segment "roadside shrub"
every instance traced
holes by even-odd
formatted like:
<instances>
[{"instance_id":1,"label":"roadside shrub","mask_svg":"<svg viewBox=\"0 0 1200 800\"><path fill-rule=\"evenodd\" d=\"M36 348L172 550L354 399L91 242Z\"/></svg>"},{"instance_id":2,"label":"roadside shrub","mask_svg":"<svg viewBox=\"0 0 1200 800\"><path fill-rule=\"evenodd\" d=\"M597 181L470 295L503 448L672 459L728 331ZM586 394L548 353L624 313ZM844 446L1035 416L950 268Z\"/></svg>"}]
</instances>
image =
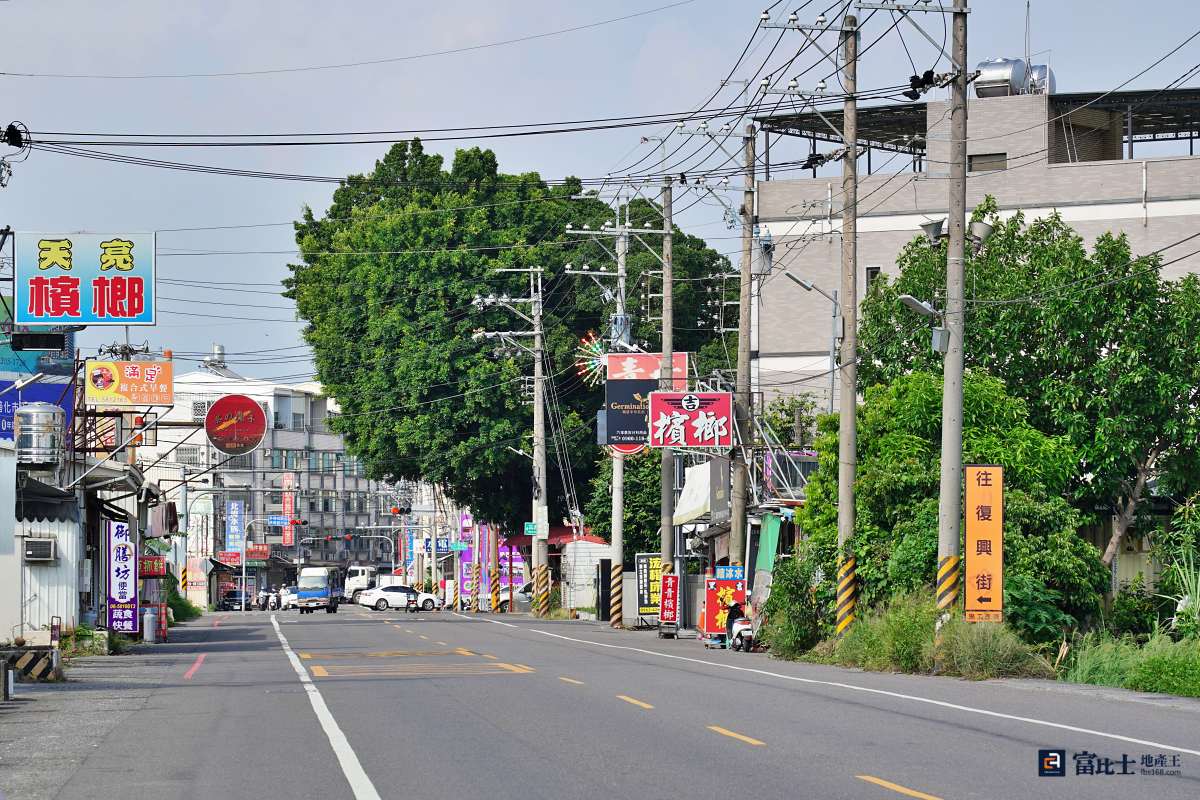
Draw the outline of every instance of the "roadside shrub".
<instances>
[{"instance_id":1,"label":"roadside shrub","mask_svg":"<svg viewBox=\"0 0 1200 800\"><path fill-rule=\"evenodd\" d=\"M203 614L201 609L178 592L178 582L175 576L168 574L163 580L166 591L167 604L176 622L182 622L197 618Z\"/></svg>"},{"instance_id":2,"label":"roadside shrub","mask_svg":"<svg viewBox=\"0 0 1200 800\"><path fill-rule=\"evenodd\" d=\"M1200 639L1200 562L1194 559L1192 554L1185 552L1168 566L1166 573L1170 578L1170 583L1177 587L1174 595L1160 595L1171 602L1173 606L1173 615L1170 621L1172 631L1179 637L1187 639Z\"/></svg>"},{"instance_id":3,"label":"roadside shrub","mask_svg":"<svg viewBox=\"0 0 1200 800\"><path fill-rule=\"evenodd\" d=\"M764 605L765 624L761 633L772 653L780 658L796 658L820 642L827 606L818 590L818 562L809 543L803 541L796 549L792 557L781 560L773 571L770 595Z\"/></svg>"},{"instance_id":4,"label":"roadside shrub","mask_svg":"<svg viewBox=\"0 0 1200 800\"><path fill-rule=\"evenodd\" d=\"M1141 691L1162 693L1192 697L1200 697L1200 641L1191 639L1175 642L1163 635L1154 639L1144 647L1124 683L1125 688Z\"/></svg>"},{"instance_id":5,"label":"roadside shrub","mask_svg":"<svg viewBox=\"0 0 1200 800\"><path fill-rule=\"evenodd\" d=\"M1063 599L1061 593L1049 588L1036 576L1025 574L1006 576L1004 591L1006 623L1023 639L1031 644L1043 644L1060 639L1067 630L1077 627L1078 623L1074 617L1061 610Z\"/></svg>"},{"instance_id":6,"label":"roadside shrub","mask_svg":"<svg viewBox=\"0 0 1200 800\"><path fill-rule=\"evenodd\" d=\"M1011 629L1000 623L969 623L955 616L943 627L943 659L945 672L972 680L981 680L1004 677L1054 677L1054 671L1044 659L1036 653Z\"/></svg>"},{"instance_id":7,"label":"roadside shrub","mask_svg":"<svg viewBox=\"0 0 1200 800\"><path fill-rule=\"evenodd\" d=\"M927 599L916 595L902 595L895 598L884 607L862 615L837 646L834 657L836 662L845 666L857 666L874 671L927 672L932 667L931 650L934 626L937 614L934 604Z\"/></svg>"},{"instance_id":8,"label":"roadside shrub","mask_svg":"<svg viewBox=\"0 0 1200 800\"><path fill-rule=\"evenodd\" d=\"M1154 597L1146 589L1143 577L1140 573L1133 581L1123 583L1115 596L1111 611L1106 621L1106 627L1113 636L1118 637L1129 635L1145 637L1153 631L1158 622L1158 613Z\"/></svg>"}]
</instances>

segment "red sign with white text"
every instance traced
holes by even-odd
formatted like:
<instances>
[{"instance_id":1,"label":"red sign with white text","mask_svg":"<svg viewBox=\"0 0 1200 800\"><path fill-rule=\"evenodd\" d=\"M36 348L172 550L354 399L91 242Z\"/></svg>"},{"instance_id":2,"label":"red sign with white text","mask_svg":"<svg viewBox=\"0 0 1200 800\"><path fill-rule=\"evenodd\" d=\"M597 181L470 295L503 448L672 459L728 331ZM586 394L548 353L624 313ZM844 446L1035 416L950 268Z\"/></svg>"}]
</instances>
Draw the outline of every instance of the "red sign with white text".
<instances>
[{"instance_id":1,"label":"red sign with white text","mask_svg":"<svg viewBox=\"0 0 1200 800\"><path fill-rule=\"evenodd\" d=\"M222 563L231 566L241 566L241 551L218 551L217 556L217 560Z\"/></svg>"},{"instance_id":2,"label":"red sign with white text","mask_svg":"<svg viewBox=\"0 0 1200 800\"><path fill-rule=\"evenodd\" d=\"M729 608L735 603L744 607L746 596L744 580L721 580L706 576L704 611L702 617L702 629L705 634L725 634Z\"/></svg>"},{"instance_id":3,"label":"red sign with white text","mask_svg":"<svg viewBox=\"0 0 1200 800\"><path fill-rule=\"evenodd\" d=\"M708 448L730 449L734 442L733 397L731 393L713 392L652 392L649 398L649 443L651 447Z\"/></svg>"},{"instance_id":4,"label":"red sign with white text","mask_svg":"<svg viewBox=\"0 0 1200 800\"><path fill-rule=\"evenodd\" d=\"M270 544L247 544L245 552L247 560L267 560L270 556Z\"/></svg>"},{"instance_id":5,"label":"red sign with white text","mask_svg":"<svg viewBox=\"0 0 1200 800\"><path fill-rule=\"evenodd\" d=\"M671 573L661 575L659 623L678 624L679 619L678 596L679 576Z\"/></svg>"},{"instance_id":6,"label":"red sign with white text","mask_svg":"<svg viewBox=\"0 0 1200 800\"><path fill-rule=\"evenodd\" d=\"M608 353L606 361L606 380L638 380L659 379L661 374L662 353ZM687 388L688 353L684 352L673 353L672 377L674 389L683 390Z\"/></svg>"},{"instance_id":7,"label":"red sign with white text","mask_svg":"<svg viewBox=\"0 0 1200 800\"><path fill-rule=\"evenodd\" d=\"M138 556L138 566L140 577L164 577L167 573L167 562L165 556L147 555Z\"/></svg>"}]
</instances>

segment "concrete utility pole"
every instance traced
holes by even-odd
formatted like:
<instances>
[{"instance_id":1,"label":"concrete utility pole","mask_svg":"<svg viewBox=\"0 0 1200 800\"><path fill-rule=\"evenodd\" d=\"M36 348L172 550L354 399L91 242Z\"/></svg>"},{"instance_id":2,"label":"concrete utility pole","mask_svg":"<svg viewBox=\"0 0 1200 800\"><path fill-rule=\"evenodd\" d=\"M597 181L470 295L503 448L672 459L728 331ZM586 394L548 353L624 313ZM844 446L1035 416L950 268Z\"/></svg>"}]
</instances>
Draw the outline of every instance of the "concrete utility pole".
<instances>
[{"instance_id":1,"label":"concrete utility pole","mask_svg":"<svg viewBox=\"0 0 1200 800\"><path fill-rule=\"evenodd\" d=\"M612 488L610 595L610 627L617 628L623 627L623 562L624 475L625 455L614 451L612 455ZM627 258L629 247L629 221L627 204L625 225L620 223L621 210L618 204L617 211L618 233L615 241L617 280L616 305L611 334L614 348L618 343L631 344L631 332L626 307Z\"/></svg>"},{"instance_id":2,"label":"concrete utility pole","mask_svg":"<svg viewBox=\"0 0 1200 800\"><path fill-rule=\"evenodd\" d=\"M753 227L755 223L755 125L748 124L743 138L744 156L744 189L742 207L743 222L739 293L739 314L735 393L735 445L733 453L733 473L729 551L730 564L745 565L748 524L749 467L746 454L752 451L753 438L750 403L751 397L750 352L751 324Z\"/></svg>"},{"instance_id":3,"label":"concrete utility pole","mask_svg":"<svg viewBox=\"0 0 1200 800\"><path fill-rule=\"evenodd\" d=\"M544 340L542 322L542 277L540 271L536 274L530 273L531 308L534 342L534 398L533 421L534 435L533 450L534 490L533 513L537 531L531 545L535 559L535 572L541 577L538 586L536 607L538 616L546 616L549 610L550 577L548 567L548 533L549 521L547 495L547 466L544 391Z\"/></svg>"},{"instance_id":4,"label":"concrete utility pole","mask_svg":"<svg viewBox=\"0 0 1200 800\"><path fill-rule=\"evenodd\" d=\"M939 612L934 645L940 644L941 629L958 597L959 579L959 544L961 511L964 343L964 277L967 155L967 11L966 0L955 0L952 18L952 58L957 70L952 86L950 134L950 172L948 209L949 239L947 255L945 325L948 331L948 347L944 360L943 409L936 600Z\"/></svg>"},{"instance_id":5,"label":"concrete utility pole","mask_svg":"<svg viewBox=\"0 0 1200 800\"><path fill-rule=\"evenodd\" d=\"M660 369L660 389L671 392L674 388L673 373L673 190L671 178L666 176L661 193L662 209L663 213L662 272L663 283L661 335L662 359ZM660 451L661 463L660 523L661 527L661 568L664 573L675 571L674 556L674 505L675 463L672 449L663 447Z\"/></svg>"},{"instance_id":6,"label":"concrete utility pole","mask_svg":"<svg viewBox=\"0 0 1200 800\"><path fill-rule=\"evenodd\" d=\"M858 31L856 16L845 16L841 34L843 53L842 83L846 93L844 105L844 128L842 234L841 316L843 324L840 359L841 383L839 422L838 529L838 574L835 629L839 637L854 622L857 594L856 563L847 546L854 534L856 517L854 484L856 475L857 341L857 104L856 100Z\"/></svg>"}]
</instances>

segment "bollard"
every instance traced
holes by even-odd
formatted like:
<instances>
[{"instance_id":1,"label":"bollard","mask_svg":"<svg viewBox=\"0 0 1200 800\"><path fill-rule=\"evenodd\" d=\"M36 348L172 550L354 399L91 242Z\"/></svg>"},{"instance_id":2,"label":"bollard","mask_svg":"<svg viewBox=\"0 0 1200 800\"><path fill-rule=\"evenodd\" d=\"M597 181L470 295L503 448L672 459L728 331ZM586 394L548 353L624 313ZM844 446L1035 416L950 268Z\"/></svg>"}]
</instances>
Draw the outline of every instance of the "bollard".
<instances>
[{"instance_id":1,"label":"bollard","mask_svg":"<svg viewBox=\"0 0 1200 800\"><path fill-rule=\"evenodd\" d=\"M14 698L15 688L14 673L6 659L0 662L0 684L2 684L2 696L0 700L10 700Z\"/></svg>"},{"instance_id":2,"label":"bollard","mask_svg":"<svg viewBox=\"0 0 1200 800\"><path fill-rule=\"evenodd\" d=\"M152 609L148 609L142 614L143 640L146 643L156 643L157 613Z\"/></svg>"}]
</instances>

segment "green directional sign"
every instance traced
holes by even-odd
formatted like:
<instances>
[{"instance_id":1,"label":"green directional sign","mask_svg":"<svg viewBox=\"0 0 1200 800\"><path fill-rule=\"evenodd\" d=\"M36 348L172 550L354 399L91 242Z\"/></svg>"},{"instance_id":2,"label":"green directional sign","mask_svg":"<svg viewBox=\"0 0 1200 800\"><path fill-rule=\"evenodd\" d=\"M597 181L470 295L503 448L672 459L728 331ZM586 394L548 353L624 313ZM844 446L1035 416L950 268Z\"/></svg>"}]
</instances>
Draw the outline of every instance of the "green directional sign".
<instances>
[{"instance_id":1,"label":"green directional sign","mask_svg":"<svg viewBox=\"0 0 1200 800\"><path fill-rule=\"evenodd\" d=\"M531 537L536 536L537 532L537 524L534 522L524 522L524 534Z\"/></svg>"},{"instance_id":2,"label":"green directional sign","mask_svg":"<svg viewBox=\"0 0 1200 800\"><path fill-rule=\"evenodd\" d=\"M450 543L450 551L464 551L468 549L468 544L465 542L458 541Z\"/></svg>"},{"instance_id":3,"label":"green directional sign","mask_svg":"<svg viewBox=\"0 0 1200 800\"><path fill-rule=\"evenodd\" d=\"M265 567L267 563L265 560L246 560L246 567Z\"/></svg>"}]
</instances>

